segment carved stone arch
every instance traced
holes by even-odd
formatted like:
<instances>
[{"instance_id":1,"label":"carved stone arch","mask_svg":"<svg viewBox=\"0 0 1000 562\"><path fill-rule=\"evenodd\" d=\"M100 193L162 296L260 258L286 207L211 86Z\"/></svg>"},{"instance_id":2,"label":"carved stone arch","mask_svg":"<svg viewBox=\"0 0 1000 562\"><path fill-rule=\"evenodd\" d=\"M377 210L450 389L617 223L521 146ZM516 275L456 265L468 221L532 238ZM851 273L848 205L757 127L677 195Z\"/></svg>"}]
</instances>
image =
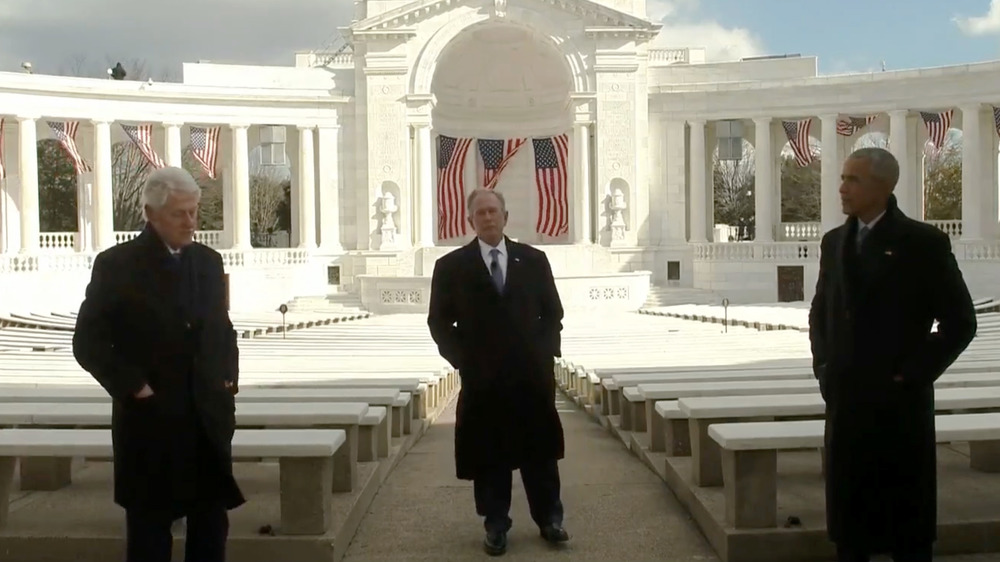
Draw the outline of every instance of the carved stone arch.
<instances>
[{"instance_id":1,"label":"carved stone arch","mask_svg":"<svg viewBox=\"0 0 1000 562\"><path fill-rule=\"evenodd\" d=\"M540 11L520 6L507 6L507 16L502 20L506 23L515 23L539 32L541 37L548 41L563 57L575 88L572 93L583 93L593 91L592 81L580 47L573 39L563 36L556 36L549 30L557 30L561 27ZM463 14L452 19L433 34L420 51L409 77L410 93L415 94L423 94L428 95L432 93L432 84L437 65L448 45L463 32L474 25L492 19L489 14L476 11Z\"/></svg>"}]
</instances>

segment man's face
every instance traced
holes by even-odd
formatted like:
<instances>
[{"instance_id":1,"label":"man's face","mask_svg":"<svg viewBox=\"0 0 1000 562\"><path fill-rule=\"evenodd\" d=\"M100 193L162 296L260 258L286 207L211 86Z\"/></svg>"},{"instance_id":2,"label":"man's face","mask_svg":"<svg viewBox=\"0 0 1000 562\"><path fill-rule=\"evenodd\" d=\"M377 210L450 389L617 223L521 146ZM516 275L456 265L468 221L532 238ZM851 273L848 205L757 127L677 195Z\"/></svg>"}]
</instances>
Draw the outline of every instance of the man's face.
<instances>
[{"instance_id":1,"label":"man's face","mask_svg":"<svg viewBox=\"0 0 1000 562\"><path fill-rule=\"evenodd\" d=\"M198 211L200 199L200 194L170 192L164 205L159 209L155 210L147 206L146 211L150 223L164 242L172 248L179 249L193 242L194 235L198 222Z\"/></svg>"},{"instance_id":2,"label":"man's face","mask_svg":"<svg viewBox=\"0 0 1000 562\"><path fill-rule=\"evenodd\" d=\"M479 238L491 245L498 244L502 237L508 215L506 211L502 209L499 198L492 194L482 194L475 198L469 211L470 216L469 222Z\"/></svg>"},{"instance_id":3,"label":"man's face","mask_svg":"<svg viewBox=\"0 0 1000 562\"><path fill-rule=\"evenodd\" d=\"M878 210L885 205L890 190L879 180L871 175L871 164L869 160L863 158L847 159L842 167L841 184L839 191L842 203L842 209L845 214L852 216L864 216Z\"/></svg>"}]
</instances>

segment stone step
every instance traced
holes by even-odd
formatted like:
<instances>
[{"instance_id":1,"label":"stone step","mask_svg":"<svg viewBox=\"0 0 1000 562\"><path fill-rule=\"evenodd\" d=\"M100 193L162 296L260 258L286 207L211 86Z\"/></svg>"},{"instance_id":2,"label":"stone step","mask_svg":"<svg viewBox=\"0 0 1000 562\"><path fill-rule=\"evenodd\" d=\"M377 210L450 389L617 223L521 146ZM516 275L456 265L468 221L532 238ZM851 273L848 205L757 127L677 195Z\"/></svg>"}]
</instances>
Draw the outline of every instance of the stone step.
<instances>
[{"instance_id":1,"label":"stone step","mask_svg":"<svg viewBox=\"0 0 1000 562\"><path fill-rule=\"evenodd\" d=\"M643 308L650 308L668 306L683 304L717 304L721 302L722 297L712 291L700 289L680 287L669 287L655 286L650 288L648 296Z\"/></svg>"}]
</instances>

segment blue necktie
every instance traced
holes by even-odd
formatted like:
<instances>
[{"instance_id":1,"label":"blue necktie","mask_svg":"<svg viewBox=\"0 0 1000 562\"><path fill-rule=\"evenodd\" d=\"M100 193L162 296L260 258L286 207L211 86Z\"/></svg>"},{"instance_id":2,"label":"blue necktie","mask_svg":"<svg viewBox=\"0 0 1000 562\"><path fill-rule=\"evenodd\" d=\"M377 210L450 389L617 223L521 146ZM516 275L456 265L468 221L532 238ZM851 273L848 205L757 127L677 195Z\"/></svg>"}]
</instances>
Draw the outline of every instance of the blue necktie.
<instances>
[{"instance_id":1,"label":"blue necktie","mask_svg":"<svg viewBox=\"0 0 1000 562\"><path fill-rule=\"evenodd\" d=\"M495 248L490 250L490 252L492 259L490 266L490 271L493 282L498 292L503 294L504 284L504 280L502 270L501 270L498 258L500 251Z\"/></svg>"},{"instance_id":2,"label":"blue necktie","mask_svg":"<svg viewBox=\"0 0 1000 562\"><path fill-rule=\"evenodd\" d=\"M863 226L865 227L860 228L857 235L856 244L857 251L860 253L862 249L865 240L871 229L867 226Z\"/></svg>"}]
</instances>

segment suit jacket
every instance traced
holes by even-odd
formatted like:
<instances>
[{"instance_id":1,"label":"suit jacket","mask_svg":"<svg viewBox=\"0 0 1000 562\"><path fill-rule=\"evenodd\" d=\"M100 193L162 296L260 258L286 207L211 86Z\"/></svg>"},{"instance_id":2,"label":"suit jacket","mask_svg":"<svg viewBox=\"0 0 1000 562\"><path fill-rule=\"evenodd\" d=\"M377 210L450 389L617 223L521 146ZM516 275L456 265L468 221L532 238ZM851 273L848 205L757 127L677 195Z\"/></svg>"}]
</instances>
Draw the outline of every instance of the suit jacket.
<instances>
[{"instance_id":1,"label":"suit jacket","mask_svg":"<svg viewBox=\"0 0 1000 562\"><path fill-rule=\"evenodd\" d=\"M555 407L554 357L561 355L561 335L563 310L549 262L544 253L532 247L505 239L508 254L506 282L502 293L495 288L479 247L478 238L440 258L434 266L428 318L429 329L441 355L459 370L462 383L456 425L456 459L459 478L474 478L480 471L498 467L518 468L523 462L563 457L562 429Z\"/></svg>"},{"instance_id":2,"label":"suit jacket","mask_svg":"<svg viewBox=\"0 0 1000 562\"><path fill-rule=\"evenodd\" d=\"M974 338L977 323L970 295L951 250L948 236L935 227L906 217L897 207L893 197L885 214L875 225L858 251L855 241L859 225L854 218L823 236L819 275L810 313L810 336L815 374L827 404L827 526L832 540L883 551L915 537L933 541L936 530L936 458L933 384ZM935 319L938 323L936 332L930 332Z\"/></svg>"},{"instance_id":3,"label":"suit jacket","mask_svg":"<svg viewBox=\"0 0 1000 562\"><path fill-rule=\"evenodd\" d=\"M197 242L184 249L180 264L174 260L156 232L148 226L137 238L104 251L95 258L91 278L77 320L72 349L77 362L102 385L113 399L113 426L115 474L115 501L122 506L182 510L197 498L196 482L201 473L217 475L211 484L222 502L233 508L244 501L232 477L231 441L235 426L234 393L226 388L226 382L238 385L238 351L236 335L226 309L221 255ZM151 398L138 399L133 396L147 383L155 393Z\"/></svg>"}]
</instances>

